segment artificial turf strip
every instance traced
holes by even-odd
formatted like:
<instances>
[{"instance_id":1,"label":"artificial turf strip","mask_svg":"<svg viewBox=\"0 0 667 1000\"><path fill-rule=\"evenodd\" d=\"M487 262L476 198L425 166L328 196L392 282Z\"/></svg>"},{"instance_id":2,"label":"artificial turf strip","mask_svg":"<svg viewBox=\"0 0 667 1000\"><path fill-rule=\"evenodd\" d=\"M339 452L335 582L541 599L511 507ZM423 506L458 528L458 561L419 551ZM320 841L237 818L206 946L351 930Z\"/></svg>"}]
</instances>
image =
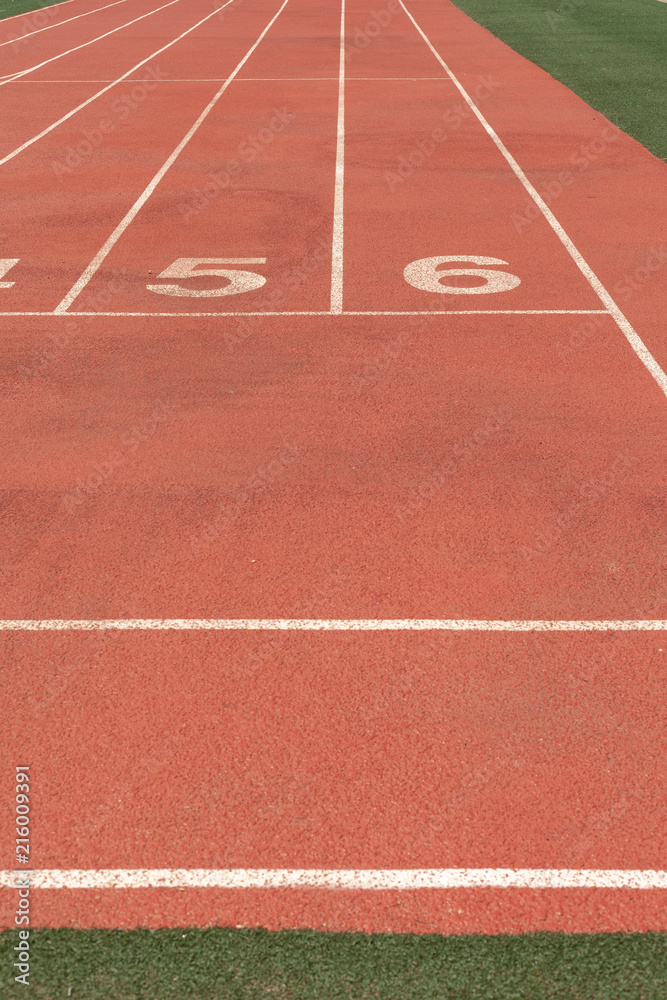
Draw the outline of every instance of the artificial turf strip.
<instances>
[{"instance_id":1,"label":"artificial turf strip","mask_svg":"<svg viewBox=\"0 0 667 1000\"><path fill-rule=\"evenodd\" d=\"M0 19L32 11L37 11L43 7L53 6L63 0L0 0ZM27 27L27 31L33 31L44 26L52 21L45 21L43 24L39 18L36 23ZM16 34L22 34L24 29L20 27L20 22L17 21ZM100 6L104 5L103 0L101 0Z\"/></svg>"},{"instance_id":2,"label":"artificial turf strip","mask_svg":"<svg viewBox=\"0 0 667 1000\"><path fill-rule=\"evenodd\" d=\"M41 1000L209 1000L397 1000L615 1000L663 1000L667 995L667 934L611 934L591 935L541 934L518 936L467 936L375 935L212 928L149 931L83 930L33 930L30 939L31 967L29 988L13 982L12 963L17 934L11 931L0 934L0 997L4 1000L23 1000L28 996Z\"/></svg>"},{"instance_id":3,"label":"artificial turf strip","mask_svg":"<svg viewBox=\"0 0 667 1000\"><path fill-rule=\"evenodd\" d=\"M511 47L538 65L662 159L667 159L667 86L664 79L667 62L667 4L651 0L452 0L456 6Z\"/></svg>"}]
</instances>

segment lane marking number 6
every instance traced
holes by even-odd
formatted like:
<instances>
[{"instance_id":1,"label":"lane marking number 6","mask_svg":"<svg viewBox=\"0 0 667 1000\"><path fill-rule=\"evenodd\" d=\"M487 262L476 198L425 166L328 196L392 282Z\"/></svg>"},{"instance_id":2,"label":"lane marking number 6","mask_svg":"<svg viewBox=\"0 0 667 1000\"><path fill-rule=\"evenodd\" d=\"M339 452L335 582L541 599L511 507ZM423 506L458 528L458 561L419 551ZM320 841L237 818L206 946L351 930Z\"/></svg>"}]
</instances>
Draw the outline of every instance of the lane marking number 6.
<instances>
[{"instance_id":1,"label":"lane marking number 6","mask_svg":"<svg viewBox=\"0 0 667 1000\"><path fill-rule=\"evenodd\" d=\"M420 259L409 264L404 268L404 277L408 283L421 290L431 292L465 295L485 294L508 291L517 287L522 282L519 277L506 271L491 270L479 267L457 267L438 270L439 266L446 263L463 263L479 265L506 265L508 262L495 258L483 256L438 256ZM484 284L468 287L443 283L443 279L461 275L471 276L485 280Z\"/></svg>"}]
</instances>

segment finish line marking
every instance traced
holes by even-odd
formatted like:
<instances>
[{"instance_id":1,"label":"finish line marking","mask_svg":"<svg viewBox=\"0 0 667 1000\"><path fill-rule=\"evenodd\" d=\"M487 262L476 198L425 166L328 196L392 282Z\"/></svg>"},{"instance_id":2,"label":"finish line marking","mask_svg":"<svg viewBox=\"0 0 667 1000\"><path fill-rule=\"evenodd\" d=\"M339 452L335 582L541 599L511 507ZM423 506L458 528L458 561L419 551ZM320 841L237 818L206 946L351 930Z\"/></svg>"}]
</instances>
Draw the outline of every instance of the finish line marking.
<instances>
[{"instance_id":1,"label":"finish line marking","mask_svg":"<svg viewBox=\"0 0 667 1000\"><path fill-rule=\"evenodd\" d=\"M234 317L327 316L337 315L346 316L433 316L466 315L612 315L606 310L600 309L498 310L444 310L402 311L351 311L345 310L339 313L332 313L328 310L324 311L293 311L195 312L98 312L72 311L59 313L51 311L26 311L0 312L0 317L36 316L41 317L70 317L74 316L97 317Z\"/></svg>"},{"instance_id":2,"label":"finish line marking","mask_svg":"<svg viewBox=\"0 0 667 1000\"><path fill-rule=\"evenodd\" d=\"M274 630L305 631L460 631L556 632L563 631L597 632L620 631L667 631L667 620L452 620L412 619L378 620L370 619L348 620L284 619L118 619L114 620L0 620L0 631L79 631L102 630L198 630L205 631L244 630L251 631Z\"/></svg>"},{"instance_id":3,"label":"finish line marking","mask_svg":"<svg viewBox=\"0 0 667 1000\"><path fill-rule=\"evenodd\" d=\"M46 870L27 872L0 871L0 886L14 889L18 876L30 878L30 888L47 889L136 889L159 888L280 889L317 888L335 890L401 890L479 888L564 889L596 888L609 889L667 889L667 871L645 870L499 869L431 869L383 870L195 869L117 870Z\"/></svg>"}]
</instances>

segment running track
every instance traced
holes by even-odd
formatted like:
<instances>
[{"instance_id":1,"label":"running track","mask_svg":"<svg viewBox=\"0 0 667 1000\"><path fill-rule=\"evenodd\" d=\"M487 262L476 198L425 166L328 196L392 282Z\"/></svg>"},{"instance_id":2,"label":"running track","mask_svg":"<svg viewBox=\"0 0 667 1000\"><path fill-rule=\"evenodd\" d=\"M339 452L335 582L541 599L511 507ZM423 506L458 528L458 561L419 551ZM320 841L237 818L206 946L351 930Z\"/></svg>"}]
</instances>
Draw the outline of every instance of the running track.
<instances>
[{"instance_id":1,"label":"running track","mask_svg":"<svg viewBox=\"0 0 667 1000\"><path fill-rule=\"evenodd\" d=\"M222 924L429 932L664 929L665 923L665 462L667 345L662 322L667 251L660 215L667 188L664 165L560 85L442 0L387 3L235 0L226 5L198 0L75 0L51 9L47 23L0 22L3 215L0 225L3 394L2 647L6 765L31 764L33 925L108 926ZM3 920L14 925L14 805L9 779L3 803Z\"/></svg>"}]
</instances>

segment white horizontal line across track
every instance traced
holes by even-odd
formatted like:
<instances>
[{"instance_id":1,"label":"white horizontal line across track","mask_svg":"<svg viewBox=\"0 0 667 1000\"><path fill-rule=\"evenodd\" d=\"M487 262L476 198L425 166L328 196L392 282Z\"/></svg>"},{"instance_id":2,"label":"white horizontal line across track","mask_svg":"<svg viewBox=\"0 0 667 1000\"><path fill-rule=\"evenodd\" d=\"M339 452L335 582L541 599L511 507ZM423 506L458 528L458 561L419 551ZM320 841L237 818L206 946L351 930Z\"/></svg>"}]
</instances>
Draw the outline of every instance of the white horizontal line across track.
<instances>
[{"instance_id":1,"label":"white horizontal line across track","mask_svg":"<svg viewBox=\"0 0 667 1000\"><path fill-rule=\"evenodd\" d=\"M236 82L321 82L325 81L338 82L338 77L308 78L283 77L277 78L251 78L239 77ZM346 81L364 82L387 81L419 82L423 80L433 81L440 80L450 83L446 76L434 77L410 78L405 77L395 78L360 78L346 77ZM108 80L36 80L22 79L15 82L20 83L108 83L114 81ZM224 78L161 78L158 82L170 83L183 82L188 83L211 82L224 82ZM145 82L141 80L133 81L130 77L127 82Z\"/></svg>"},{"instance_id":2,"label":"white horizontal line across track","mask_svg":"<svg viewBox=\"0 0 667 1000\"><path fill-rule=\"evenodd\" d=\"M667 889L667 871L651 870L523 869L497 869L415 869L379 870L250 869L72 870L46 870L27 872L0 871L0 887L15 887L19 878L30 877L30 888L43 889L145 889L149 888L286 889L315 888L334 890L402 890L488 888L509 889Z\"/></svg>"},{"instance_id":3,"label":"white horizontal line across track","mask_svg":"<svg viewBox=\"0 0 667 1000\"><path fill-rule=\"evenodd\" d=\"M39 620L0 620L0 631L84 631L107 630L190 630L213 631L239 630L256 631L270 630L309 631L460 631L554 632L667 631L667 620L476 620L422 619L339 619L331 620L309 619L186 619L169 619Z\"/></svg>"},{"instance_id":4,"label":"white horizontal line across track","mask_svg":"<svg viewBox=\"0 0 667 1000\"><path fill-rule=\"evenodd\" d=\"M177 317L197 316L216 317L272 316L407 316L415 315L426 316L468 315L611 315L605 310L438 310L416 311L344 311L335 315L327 311L293 311L195 312L89 312L73 310L65 313L59 313L43 311L26 311L0 312L0 316L13 317L19 316L60 317L82 316L87 317Z\"/></svg>"}]
</instances>

